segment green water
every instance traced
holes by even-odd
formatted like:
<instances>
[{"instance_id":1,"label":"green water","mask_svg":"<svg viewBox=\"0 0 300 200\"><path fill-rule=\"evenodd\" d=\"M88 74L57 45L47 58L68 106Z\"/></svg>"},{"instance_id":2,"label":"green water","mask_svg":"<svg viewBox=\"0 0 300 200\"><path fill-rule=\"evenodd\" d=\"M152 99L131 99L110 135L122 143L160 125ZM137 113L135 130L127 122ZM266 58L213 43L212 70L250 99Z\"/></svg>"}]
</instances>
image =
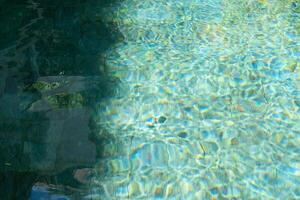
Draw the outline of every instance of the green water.
<instances>
[{"instance_id":1,"label":"green water","mask_svg":"<svg viewBox=\"0 0 300 200\"><path fill-rule=\"evenodd\" d=\"M300 121L299 108L300 90L300 68L299 1L263 0L231 0L203 1L199 0L181 1L155 0L143 1L132 0L122 2L121 6L112 8L105 20L117 24L125 39L106 52L106 63L109 74L120 79L122 83L117 97L98 104L99 119L98 124L106 129L116 140L104 147L105 154L98 164L97 174L93 179L92 196L97 199L299 199L300 167L299 153Z\"/></svg>"},{"instance_id":2,"label":"green water","mask_svg":"<svg viewBox=\"0 0 300 200\"><path fill-rule=\"evenodd\" d=\"M53 1L47 0L12 1L0 0L0 169L0 199L28 199L32 200L49 199L87 199L91 200L150 199L190 200L249 199L300 199L300 33L300 2L296 0L149 0L142 1L134 0L111 1L105 0L88 1L82 0Z\"/></svg>"}]
</instances>

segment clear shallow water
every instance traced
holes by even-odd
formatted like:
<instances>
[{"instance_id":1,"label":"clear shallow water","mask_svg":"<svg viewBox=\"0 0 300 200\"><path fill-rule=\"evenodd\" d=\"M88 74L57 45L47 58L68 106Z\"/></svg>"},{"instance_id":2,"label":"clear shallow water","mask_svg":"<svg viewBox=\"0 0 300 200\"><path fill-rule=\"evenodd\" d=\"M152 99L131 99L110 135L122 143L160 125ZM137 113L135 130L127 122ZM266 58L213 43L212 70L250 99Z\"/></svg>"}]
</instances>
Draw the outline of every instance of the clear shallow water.
<instances>
[{"instance_id":1,"label":"clear shallow water","mask_svg":"<svg viewBox=\"0 0 300 200\"><path fill-rule=\"evenodd\" d=\"M88 197L95 199L300 199L300 167L299 153L300 131L300 84L299 80L300 68L299 2L274 0L173 1L151 0L142 1L132 0L123 2L117 7L105 8L112 10L105 16L107 22L116 24L125 38L124 42L118 43L105 53L107 73L122 80L116 96L100 103L97 107L99 119L97 124L106 130L99 133L99 136L115 138L103 146L103 158L99 160Z\"/></svg>"},{"instance_id":2,"label":"clear shallow water","mask_svg":"<svg viewBox=\"0 0 300 200\"><path fill-rule=\"evenodd\" d=\"M299 180L299 108L300 104L299 81L300 70L299 61L300 52L299 41L299 1L261 0L173 1L103 1L52 1L44 0L26 1L16 0L12 1L2 0L0 4L0 50L0 197L4 199L169 199L300 199Z\"/></svg>"}]
</instances>

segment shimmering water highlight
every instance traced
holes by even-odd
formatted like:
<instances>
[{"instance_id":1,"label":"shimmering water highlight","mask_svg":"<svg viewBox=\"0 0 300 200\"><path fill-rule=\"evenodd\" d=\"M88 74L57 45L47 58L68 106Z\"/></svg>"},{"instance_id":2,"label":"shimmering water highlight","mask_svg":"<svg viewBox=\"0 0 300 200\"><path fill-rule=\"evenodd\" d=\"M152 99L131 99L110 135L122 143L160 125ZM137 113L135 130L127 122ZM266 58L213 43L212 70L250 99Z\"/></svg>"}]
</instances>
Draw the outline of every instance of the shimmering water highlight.
<instances>
[{"instance_id":1,"label":"shimmering water highlight","mask_svg":"<svg viewBox=\"0 0 300 200\"><path fill-rule=\"evenodd\" d=\"M98 105L99 119L98 123L108 131L104 134L112 135L116 139L104 148L104 158L99 161L89 196L98 199L134 199L300 199L300 162L299 158L300 126L300 68L299 1L263 0L224 0L212 1L192 0L188 1L150 0L143 1L131 0L123 2L119 7L110 8L112 14L105 17L108 22L117 24L125 38L124 42L118 44L106 52L106 64L109 74L122 80L117 96Z\"/></svg>"}]
</instances>

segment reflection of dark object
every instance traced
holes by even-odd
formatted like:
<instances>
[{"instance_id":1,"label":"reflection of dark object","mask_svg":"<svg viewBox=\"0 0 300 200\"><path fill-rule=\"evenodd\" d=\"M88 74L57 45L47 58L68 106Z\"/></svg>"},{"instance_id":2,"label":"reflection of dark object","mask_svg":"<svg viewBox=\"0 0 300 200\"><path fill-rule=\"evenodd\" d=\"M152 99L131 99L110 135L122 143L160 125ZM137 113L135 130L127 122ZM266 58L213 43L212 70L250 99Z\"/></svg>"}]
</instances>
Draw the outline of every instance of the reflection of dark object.
<instances>
[{"instance_id":1,"label":"reflection of dark object","mask_svg":"<svg viewBox=\"0 0 300 200\"><path fill-rule=\"evenodd\" d=\"M80 168L80 166L75 166L77 167L72 167L65 170L57 174L56 175L55 177L51 176L45 176L45 182L48 183L52 183L52 184L64 186L65 185L71 188L76 188L80 187L81 184L88 184L90 180L93 170L90 168L84 168L86 167Z\"/></svg>"},{"instance_id":2,"label":"reflection of dark object","mask_svg":"<svg viewBox=\"0 0 300 200\"><path fill-rule=\"evenodd\" d=\"M30 98L23 110L18 106L22 99L18 98L16 94L9 94L10 98L16 97L15 103L10 106L6 107L7 111L2 117L5 121L1 123L0 135L1 151L0 158L3 163L0 167L0 171L7 171L16 175L24 171L33 172L39 176L55 176L57 180L63 174L56 174L68 168L76 169L76 167L92 167L101 148L95 146L93 142L89 140L92 133L97 134L97 126L91 126L92 119L91 110L93 103L109 95L113 94L112 88L116 86L117 82L99 77L60 76L58 77L53 76L51 77L40 77L35 83L44 82L33 87L28 87L29 91L19 96L28 96L28 92L32 90L34 93L39 92L38 98ZM48 96L54 96L61 93L69 94L81 94L84 100L80 105L73 107L69 107L69 102L65 103L61 102L47 102ZM59 182L56 184L71 184L74 188L86 183L83 179L83 172L77 171L75 180L74 174L68 173L63 173L66 181L69 174L71 182ZM89 92L98 94L91 99L88 98ZM0 103L4 111L6 103ZM16 111L8 111L12 108L16 108ZM31 176L33 180L38 176ZM66 99L58 99L63 102ZM28 186L33 183L27 182ZM5 94L2 99L7 98ZM19 119L19 123L15 122ZM74 186L74 181L77 182ZM55 85L51 83L58 83Z\"/></svg>"},{"instance_id":3,"label":"reflection of dark object","mask_svg":"<svg viewBox=\"0 0 300 200\"><path fill-rule=\"evenodd\" d=\"M1 196L0 198L4 200L17 200L28 199L25 197L29 197L31 191L29 189L28 191L28 186L32 185L36 180L37 177L35 173L25 172L11 172L7 171L9 172L4 172L0 173L0 192ZM17 185L18 187L15 186Z\"/></svg>"},{"instance_id":4,"label":"reflection of dark object","mask_svg":"<svg viewBox=\"0 0 300 200\"><path fill-rule=\"evenodd\" d=\"M90 126L93 122L92 114L95 103L112 95L117 82L106 75L103 69L103 58L102 54L112 43L122 38L115 28L103 23L99 10L104 6L115 2L107 0L88 1L84 0L38 0L25 2L21 0L0 0L0 24L3 28L0 32L0 100L0 195L1 199L27 199L32 185L35 181L45 180L41 177L47 177L66 180L70 177L78 184L72 185L78 187L84 182L84 171L78 171L75 179L73 173L63 172L71 169L91 167L95 161L97 155L101 155L101 147L97 146L90 140L102 127ZM63 181L57 184L73 184ZM40 81L47 85L39 85ZM57 81L59 86L55 85Z\"/></svg>"}]
</instances>

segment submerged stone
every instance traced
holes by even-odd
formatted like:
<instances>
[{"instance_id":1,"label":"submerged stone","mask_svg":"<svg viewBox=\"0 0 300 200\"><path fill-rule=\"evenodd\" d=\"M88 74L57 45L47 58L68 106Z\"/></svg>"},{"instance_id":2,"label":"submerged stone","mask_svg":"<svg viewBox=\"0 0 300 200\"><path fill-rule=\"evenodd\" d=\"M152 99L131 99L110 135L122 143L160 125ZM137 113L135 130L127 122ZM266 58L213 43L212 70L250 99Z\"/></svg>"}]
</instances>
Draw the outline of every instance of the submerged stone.
<instances>
[{"instance_id":1,"label":"submerged stone","mask_svg":"<svg viewBox=\"0 0 300 200\"><path fill-rule=\"evenodd\" d=\"M160 123L164 123L167 119L166 117L162 116L161 115L158 119L159 124Z\"/></svg>"},{"instance_id":2,"label":"submerged stone","mask_svg":"<svg viewBox=\"0 0 300 200\"><path fill-rule=\"evenodd\" d=\"M186 138L188 136L187 132L181 132L177 134L179 135L178 136L182 138Z\"/></svg>"}]
</instances>

